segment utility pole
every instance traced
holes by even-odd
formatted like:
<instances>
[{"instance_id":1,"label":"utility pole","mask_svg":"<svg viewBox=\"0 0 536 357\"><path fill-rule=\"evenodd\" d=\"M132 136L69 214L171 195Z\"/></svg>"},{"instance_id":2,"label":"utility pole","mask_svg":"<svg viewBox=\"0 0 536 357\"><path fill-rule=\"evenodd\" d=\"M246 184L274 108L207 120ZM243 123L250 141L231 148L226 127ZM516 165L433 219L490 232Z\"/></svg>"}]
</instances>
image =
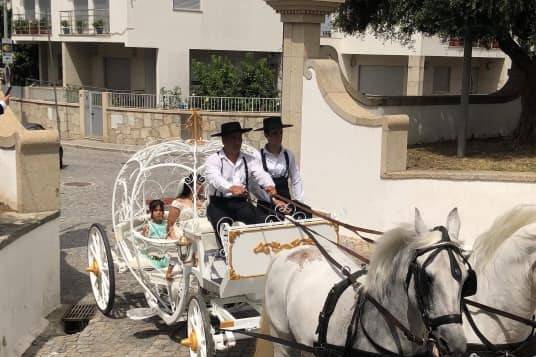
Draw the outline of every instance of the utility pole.
<instances>
[{"instance_id":1,"label":"utility pole","mask_svg":"<svg viewBox=\"0 0 536 357\"><path fill-rule=\"evenodd\" d=\"M8 25L8 20L9 22L8 15L8 0L3 0L3 39L7 40L8 38L9 40ZM8 63L5 63L5 68L4 66L5 74L5 78L6 84L8 88L11 86L11 69Z\"/></svg>"}]
</instances>

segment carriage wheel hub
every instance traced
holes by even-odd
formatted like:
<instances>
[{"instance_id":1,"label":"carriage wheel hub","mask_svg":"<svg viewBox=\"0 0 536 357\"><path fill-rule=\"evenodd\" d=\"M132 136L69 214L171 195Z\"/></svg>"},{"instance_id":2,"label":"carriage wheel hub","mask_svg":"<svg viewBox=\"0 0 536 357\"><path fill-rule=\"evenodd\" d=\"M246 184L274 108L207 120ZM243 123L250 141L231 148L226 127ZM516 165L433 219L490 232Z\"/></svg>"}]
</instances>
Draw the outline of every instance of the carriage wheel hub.
<instances>
[{"instance_id":1,"label":"carriage wheel hub","mask_svg":"<svg viewBox=\"0 0 536 357\"><path fill-rule=\"evenodd\" d=\"M186 347L189 347L193 352L197 352L198 348L198 343L196 334L194 330L192 330L189 334L188 338L181 340L180 344Z\"/></svg>"},{"instance_id":2,"label":"carriage wheel hub","mask_svg":"<svg viewBox=\"0 0 536 357\"><path fill-rule=\"evenodd\" d=\"M99 275L100 271L97 261L94 259L93 259L92 263L87 269L86 267L86 272L92 273L96 275Z\"/></svg>"}]
</instances>

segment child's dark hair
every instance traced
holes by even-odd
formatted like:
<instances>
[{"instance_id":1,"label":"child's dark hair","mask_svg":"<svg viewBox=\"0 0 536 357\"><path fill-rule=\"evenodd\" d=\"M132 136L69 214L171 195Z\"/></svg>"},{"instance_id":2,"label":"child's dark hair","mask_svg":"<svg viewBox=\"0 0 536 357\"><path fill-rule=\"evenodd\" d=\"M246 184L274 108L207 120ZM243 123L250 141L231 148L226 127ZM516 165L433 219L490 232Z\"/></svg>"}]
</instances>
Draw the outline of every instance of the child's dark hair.
<instances>
[{"instance_id":1,"label":"child's dark hair","mask_svg":"<svg viewBox=\"0 0 536 357\"><path fill-rule=\"evenodd\" d=\"M159 199L155 199L155 200L150 201L149 206L149 210L151 214L151 218L152 216L153 211L160 207L162 210L163 211L164 211L164 207L165 205L163 201Z\"/></svg>"}]
</instances>

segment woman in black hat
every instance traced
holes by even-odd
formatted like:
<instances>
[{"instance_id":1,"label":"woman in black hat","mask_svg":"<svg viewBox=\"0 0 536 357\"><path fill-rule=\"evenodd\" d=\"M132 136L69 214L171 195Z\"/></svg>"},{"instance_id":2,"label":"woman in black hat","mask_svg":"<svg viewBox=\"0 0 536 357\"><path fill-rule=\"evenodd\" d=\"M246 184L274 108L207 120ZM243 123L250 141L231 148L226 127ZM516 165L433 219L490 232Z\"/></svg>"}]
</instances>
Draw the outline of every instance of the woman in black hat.
<instances>
[{"instance_id":1,"label":"woman in black hat","mask_svg":"<svg viewBox=\"0 0 536 357\"><path fill-rule=\"evenodd\" d=\"M282 123L281 117L268 117L263 120L263 127L254 131L263 131L267 141L265 147L260 149L259 158L262 163L264 170L269 173L274 181L276 189L279 195L298 201L303 200L303 190L302 181L295 157L291 151L282 147L283 128L292 127L292 125ZM268 205L272 208L276 206L283 207L285 203L276 199L272 199L262 192L258 192L257 195L262 202L258 206L260 207ZM267 202L273 201L273 205Z\"/></svg>"},{"instance_id":2,"label":"woman in black hat","mask_svg":"<svg viewBox=\"0 0 536 357\"><path fill-rule=\"evenodd\" d=\"M247 200L248 187L253 180L259 187L264 187L264 193L269 197L276 193L274 182L270 176L264 170L257 158L241 151L242 139L242 134L251 131L251 128L242 128L238 122L222 123L221 132L211 136L216 137L221 137L223 145L222 149L208 157L205 164L205 172L207 181L209 185L208 192L210 199L207 209L207 217L218 235L220 224L231 219L235 221L241 221L247 224L264 223L265 216L260 215L253 205Z\"/></svg>"}]
</instances>

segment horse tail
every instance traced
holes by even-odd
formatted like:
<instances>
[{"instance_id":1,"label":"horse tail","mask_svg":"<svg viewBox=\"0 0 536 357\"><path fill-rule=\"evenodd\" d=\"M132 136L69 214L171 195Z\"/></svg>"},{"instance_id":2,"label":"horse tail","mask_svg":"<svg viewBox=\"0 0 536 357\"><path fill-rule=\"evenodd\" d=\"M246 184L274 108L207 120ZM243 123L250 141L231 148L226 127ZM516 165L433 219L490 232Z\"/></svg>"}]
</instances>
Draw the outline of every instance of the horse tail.
<instances>
[{"instance_id":1,"label":"horse tail","mask_svg":"<svg viewBox=\"0 0 536 357\"><path fill-rule=\"evenodd\" d=\"M267 340L257 339L255 352L254 357L273 357L274 353L273 344ZM261 315L261 320L260 333L265 334L270 334L269 321L268 314L267 316L265 305L263 304Z\"/></svg>"}]
</instances>

